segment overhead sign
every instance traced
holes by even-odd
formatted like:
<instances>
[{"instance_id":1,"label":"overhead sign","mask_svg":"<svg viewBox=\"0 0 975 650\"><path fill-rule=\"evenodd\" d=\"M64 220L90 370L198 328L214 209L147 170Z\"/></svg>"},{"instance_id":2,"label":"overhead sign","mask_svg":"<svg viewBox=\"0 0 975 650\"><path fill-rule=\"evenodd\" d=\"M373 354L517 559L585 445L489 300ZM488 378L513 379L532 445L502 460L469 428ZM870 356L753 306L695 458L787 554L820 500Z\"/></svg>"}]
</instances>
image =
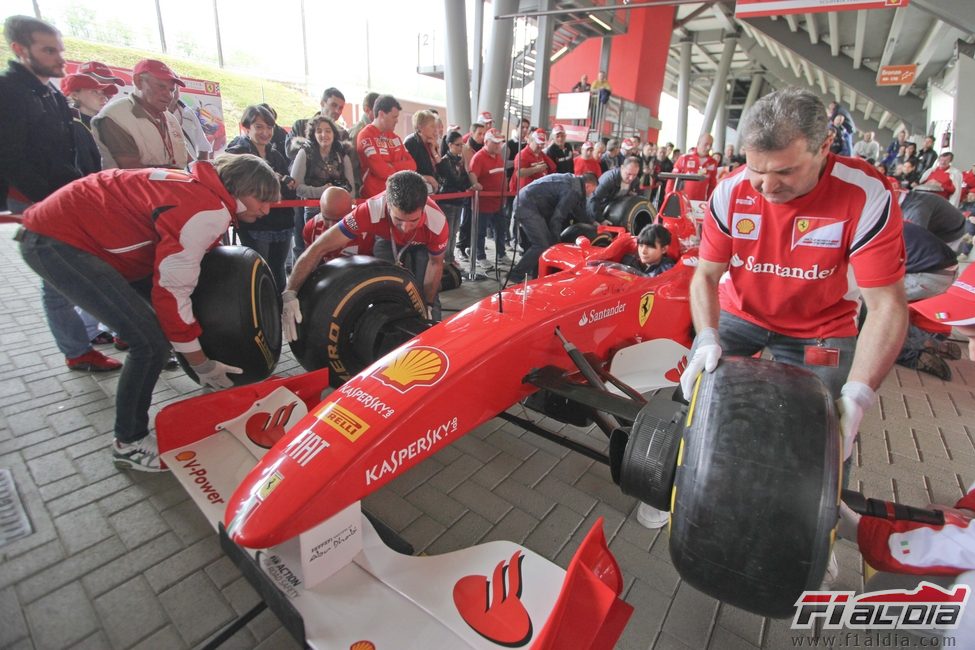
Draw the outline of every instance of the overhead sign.
<instances>
[{"instance_id":1,"label":"overhead sign","mask_svg":"<svg viewBox=\"0 0 975 650\"><path fill-rule=\"evenodd\" d=\"M910 0L737 0L734 14L738 18L745 18L769 16L776 16L785 14L831 12L906 7Z\"/></svg>"},{"instance_id":2,"label":"overhead sign","mask_svg":"<svg viewBox=\"0 0 975 650\"><path fill-rule=\"evenodd\" d=\"M877 86L896 86L913 84L916 77L917 69L917 64L908 64L906 65L893 65L883 66L878 70L877 81Z\"/></svg>"}]
</instances>

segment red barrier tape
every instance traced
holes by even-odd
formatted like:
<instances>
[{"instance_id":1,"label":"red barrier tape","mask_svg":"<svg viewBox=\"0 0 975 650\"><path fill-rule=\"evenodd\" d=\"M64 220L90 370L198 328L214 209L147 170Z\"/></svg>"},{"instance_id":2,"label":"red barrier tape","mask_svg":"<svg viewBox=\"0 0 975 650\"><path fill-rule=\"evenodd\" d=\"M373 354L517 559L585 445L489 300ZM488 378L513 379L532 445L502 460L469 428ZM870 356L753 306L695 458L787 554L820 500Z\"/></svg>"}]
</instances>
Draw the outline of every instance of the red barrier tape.
<instances>
[{"instance_id":1,"label":"red barrier tape","mask_svg":"<svg viewBox=\"0 0 975 650\"><path fill-rule=\"evenodd\" d=\"M310 207L315 208L319 207L319 200L284 200L270 204L272 208L305 207ZM476 193L472 191L460 192L429 195L435 201L471 197ZM502 194L498 192L492 192L480 191L481 197L502 197Z\"/></svg>"}]
</instances>

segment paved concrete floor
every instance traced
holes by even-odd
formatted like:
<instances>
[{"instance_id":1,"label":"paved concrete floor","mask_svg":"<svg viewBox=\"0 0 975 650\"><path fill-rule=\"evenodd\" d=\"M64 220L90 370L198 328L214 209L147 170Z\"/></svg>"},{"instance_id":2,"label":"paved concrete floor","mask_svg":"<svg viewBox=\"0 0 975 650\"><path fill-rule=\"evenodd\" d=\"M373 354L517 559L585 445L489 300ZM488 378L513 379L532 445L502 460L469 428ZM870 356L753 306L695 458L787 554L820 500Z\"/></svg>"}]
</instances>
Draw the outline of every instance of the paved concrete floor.
<instances>
[{"instance_id":1,"label":"paved concrete floor","mask_svg":"<svg viewBox=\"0 0 975 650\"><path fill-rule=\"evenodd\" d=\"M12 241L13 226L0 226L0 268L5 286L0 298L0 468L11 468L35 529L33 534L0 548L0 648L184 648L198 645L259 601L255 592L220 550L216 536L173 477L116 471L109 456L116 377L67 371L43 319L37 279L23 264ZM636 610L618 646L625 649L670 648L794 648L793 634L784 621L768 620L719 603L683 583L670 562L666 531L649 531L635 522L636 500L622 495L602 466L496 419L450 446L366 500L364 504L422 552L434 554L497 538L518 541L564 566L597 517L605 517L605 533L626 577L625 598ZM973 431L975 364L951 361L955 377L948 383L897 366L882 387L880 406L864 420L852 483L872 496L914 504L953 502L975 478ZM226 644L227 648L287 648L296 646L272 614L264 611ZM154 409L198 392L197 386L178 370L164 373L155 390ZM849 542L838 543L842 587L861 588L859 554ZM444 295L447 308L464 305L498 285L480 281ZM287 353L278 369L284 375L301 370ZM590 438L590 432L566 428L571 435Z\"/></svg>"}]
</instances>

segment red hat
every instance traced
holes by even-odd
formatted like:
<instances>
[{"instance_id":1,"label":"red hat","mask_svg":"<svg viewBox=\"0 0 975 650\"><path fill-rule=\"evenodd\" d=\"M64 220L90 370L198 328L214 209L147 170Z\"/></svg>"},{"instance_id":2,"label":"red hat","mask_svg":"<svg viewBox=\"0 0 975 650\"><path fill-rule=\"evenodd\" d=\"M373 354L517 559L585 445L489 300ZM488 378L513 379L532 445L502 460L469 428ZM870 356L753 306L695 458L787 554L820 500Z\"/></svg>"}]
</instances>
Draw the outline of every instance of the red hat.
<instances>
[{"instance_id":1,"label":"red hat","mask_svg":"<svg viewBox=\"0 0 975 650\"><path fill-rule=\"evenodd\" d=\"M949 288L946 292L937 296L912 303L910 307L931 320L948 325L970 325L975 324L975 263L968 266Z\"/></svg>"},{"instance_id":2,"label":"red hat","mask_svg":"<svg viewBox=\"0 0 975 650\"><path fill-rule=\"evenodd\" d=\"M581 145L581 149L585 149L587 148L591 149L594 148L594 144L590 141L586 141Z\"/></svg>"},{"instance_id":3,"label":"red hat","mask_svg":"<svg viewBox=\"0 0 975 650\"><path fill-rule=\"evenodd\" d=\"M553 137L558 134L561 133L565 134L565 129L563 125L559 124L555 124L552 129L552 133Z\"/></svg>"},{"instance_id":4,"label":"red hat","mask_svg":"<svg viewBox=\"0 0 975 650\"><path fill-rule=\"evenodd\" d=\"M476 122L476 123L484 125L493 124L493 117L491 113L486 111L480 113Z\"/></svg>"},{"instance_id":5,"label":"red hat","mask_svg":"<svg viewBox=\"0 0 975 650\"><path fill-rule=\"evenodd\" d=\"M164 63L158 60L144 59L136 64L133 70L133 78L140 74L147 73L158 79L165 81L174 81L177 85L185 87L185 83Z\"/></svg>"},{"instance_id":6,"label":"red hat","mask_svg":"<svg viewBox=\"0 0 975 650\"><path fill-rule=\"evenodd\" d=\"M628 138L623 138L621 145L621 150L628 150L633 148L634 144L632 139Z\"/></svg>"},{"instance_id":7,"label":"red hat","mask_svg":"<svg viewBox=\"0 0 975 650\"><path fill-rule=\"evenodd\" d=\"M547 140L547 136L546 132L542 129L537 129L532 132L531 136L534 141L539 144L544 144Z\"/></svg>"},{"instance_id":8,"label":"red hat","mask_svg":"<svg viewBox=\"0 0 975 650\"><path fill-rule=\"evenodd\" d=\"M504 135L496 128L492 128L487 130L484 137L486 141L489 141L497 143L504 143L505 139Z\"/></svg>"},{"instance_id":9,"label":"red hat","mask_svg":"<svg viewBox=\"0 0 975 650\"><path fill-rule=\"evenodd\" d=\"M94 78L104 84L114 84L120 86L124 85L123 80L112 73L111 69L106 64L96 61L89 61L79 65L76 73L85 74Z\"/></svg>"},{"instance_id":10,"label":"red hat","mask_svg":"<svg viewBox=\"0 0 975 650\"><path fill-rule=\"evenodd\" d=\"M63 77L60 83L61 90L64 95L68 95L76 91L87 89L101 91L107 96L112 96L118 92L118 87L113 84L105 84L101 83L93 77L86 74L72 74Z\"/></svg>"}]
</instances>

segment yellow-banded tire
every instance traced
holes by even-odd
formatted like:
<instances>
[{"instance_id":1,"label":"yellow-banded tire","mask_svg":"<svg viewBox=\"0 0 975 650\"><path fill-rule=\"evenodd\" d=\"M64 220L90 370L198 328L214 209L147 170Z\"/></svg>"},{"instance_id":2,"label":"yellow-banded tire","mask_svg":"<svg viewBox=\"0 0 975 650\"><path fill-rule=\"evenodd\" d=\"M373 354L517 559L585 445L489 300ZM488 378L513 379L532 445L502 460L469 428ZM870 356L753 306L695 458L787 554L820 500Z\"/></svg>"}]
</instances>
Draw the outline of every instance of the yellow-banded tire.
<instances>
[{"instance_id":1,"label":"yellow-banded tire","mask_svg":"<svg viewBox=\"0 0 975 650\"><path fill-rule=\"evenodd\" d=\"M675 478L669 543L672 560L682 578L698 589L718 599L763 616L784 617L792 615L793 605L804 590L818 588L825 573L838 514L840 475L840 437L834 403L825 385L813 374L805 369L758 359L724 358L713 373L703 373L691 403Z\"/></svg>"},{"instance_id":2,"label":"yellow-banded tire","mask_svg":"<svg viewBox=\"0 0 975 650\"><path fill-rule=\"evenodd\" d=\"M275 286L270 268L257 251L241 246L217 246L203 257L197 285L191 297L195 317L202 329L200 344L207 357L243 369L243 374L228 374L236 386L263 380L270 376L276 365L282 348L281 331L281 305L279 292ZM181 366L194 381L199 380L182 355L177 355Z\"/></svg>"},{"instance_id":3,"label":"yellow-banded tire","mask_svg":"<svg viewBox=\"0 0 975 650\"><path fill-rule=\"evenodd\" d=\"M300 364L309 371L326 367L330 368L333 385L340 385L381 356L411 338L422 325L425 310L420 291L410 273L402 268L372 257L352 256L331 260L314 271L305 282L298 294L303 320L298 327L298 339L291 343L291 349Z\"/></svg>"}]
</instances>

